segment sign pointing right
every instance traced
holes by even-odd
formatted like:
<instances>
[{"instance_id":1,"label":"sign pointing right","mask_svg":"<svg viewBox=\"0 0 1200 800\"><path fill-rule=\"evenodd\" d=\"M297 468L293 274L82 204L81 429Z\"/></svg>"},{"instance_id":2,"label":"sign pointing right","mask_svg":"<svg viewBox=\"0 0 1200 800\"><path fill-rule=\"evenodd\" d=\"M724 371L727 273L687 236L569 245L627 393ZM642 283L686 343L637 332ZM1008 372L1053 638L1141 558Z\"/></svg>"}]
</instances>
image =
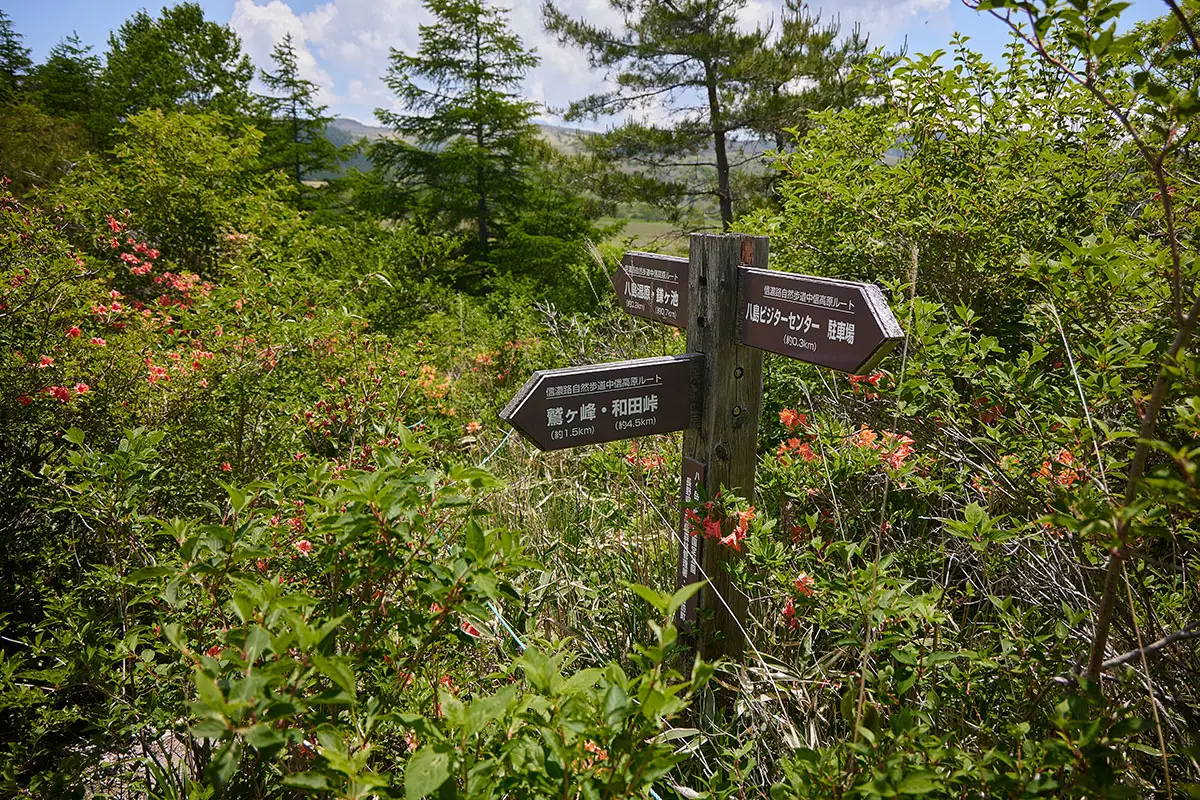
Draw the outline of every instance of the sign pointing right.
<instances>
[{"instance_id":1,"label":"sign pointing right","mask_svg":"<svg viewBox=\"0 0 1200 800\"><path fill-rule=\"evenodd\" d=\"M872 368L905 336L879 288L873 284L837 280L740 266L743 298L742 344L853 374L862 374Z\"/></svg>"}]
</instances>

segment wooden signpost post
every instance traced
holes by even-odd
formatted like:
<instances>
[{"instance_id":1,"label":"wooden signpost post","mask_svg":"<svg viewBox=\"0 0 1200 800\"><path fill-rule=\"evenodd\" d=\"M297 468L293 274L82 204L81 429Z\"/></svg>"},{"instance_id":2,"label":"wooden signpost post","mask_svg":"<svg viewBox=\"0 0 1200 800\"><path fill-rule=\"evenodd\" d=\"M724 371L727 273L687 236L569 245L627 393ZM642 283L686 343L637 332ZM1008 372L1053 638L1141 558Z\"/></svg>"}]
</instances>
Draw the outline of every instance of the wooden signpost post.
<instances>
[{"instance_id":1,"label":"wooden signpost post","mask_svg":"<svg viewBox=\"0 0 1200 800\"><path fill-rule=\"evenodd\" d=\"M638 252L626 253L612 280L619 304L627 313L687 330L687 354L536 372L499 415L543 451L684 430L678 580L680 586L708 578L711 583L679 610L680 625L694 634L703 657L740 657L745 644L741 622L746 610L746 596L730 583L724 563L737 554L689 534L681 509L701 498L706 486L753 498L758 432L762 408L763 350L841 371L859 373L874 367L904 335L878 287L868 284L769 271L767 237L692 234L689 259Z\"/></svg>"}]
</instances>

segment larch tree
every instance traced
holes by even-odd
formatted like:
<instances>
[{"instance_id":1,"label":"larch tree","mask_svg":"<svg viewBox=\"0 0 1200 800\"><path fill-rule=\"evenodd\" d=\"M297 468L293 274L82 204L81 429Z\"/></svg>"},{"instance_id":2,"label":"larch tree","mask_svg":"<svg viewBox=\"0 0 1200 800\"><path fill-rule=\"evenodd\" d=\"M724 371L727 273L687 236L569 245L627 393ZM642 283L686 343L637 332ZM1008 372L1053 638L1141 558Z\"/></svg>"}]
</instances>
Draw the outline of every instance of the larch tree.
<instances>
[{"instance_id":1,"label":"larch tree","mask_svg":"<svg viewBox=\"0 0 1200 800\"><path fill-rule=\"evenodd\" d=\"M324 134L333 118L325 114L327 107L317 103L316 97L319 90L316 84L300 76L296 48L290 31L276 44L271 56L276 68L275 72L260 71L260 77L271 93L261 97L265 116L261 123L264 130L263 159L268 167L285 171L300 185L306 174L332 168L337 163L337 149Z\"/></svg>"},{"instance_id":2,"label":"larch tree","mask_svg":"<svg viewBox=\"0 0 1200 800\"><path fill-rule=\"evenodd\" d=\"M60 41L51 49L45 62L38 65L31 73L32 88L41 107L51 114L80 121L87 125L95 108L95 101L101 67L100 59L92 53L92 47L82 43L76 32Z\"/></svg>"},{"instance_id":3,"label":"larch tree","mask_svg":"<svg viewBox=\"0 0 1200 800\"><path fill-rule=\"evenodd\" d=\"M0 9L0 100L13 97L21 89L21 85L31 66L30 50L23 45L23 36L13 28L11 18Z\"/></svg>"},{"instance_id":4,"label":"larch tree","mask_svg":"<svg viewBox=\"0 0 1200 800\"><path fill-rule=\"evenodd\" d=\"M538 105L523 99L519 91L526 72L539 60L508 27L505 12L480 0L425 0L434 21L420 27L420 44L414 54L393 49L385 81L400 101L401 111L377 109L376 117L396 134L375 144L373 159L391 177L409 209L440 217L449 229L473 223L477 257L486 262L493 239L502 234L503 220L518 207L524 194L526 168L533 157L536 128L531 122Z\"/></svg>"}]
</instances>

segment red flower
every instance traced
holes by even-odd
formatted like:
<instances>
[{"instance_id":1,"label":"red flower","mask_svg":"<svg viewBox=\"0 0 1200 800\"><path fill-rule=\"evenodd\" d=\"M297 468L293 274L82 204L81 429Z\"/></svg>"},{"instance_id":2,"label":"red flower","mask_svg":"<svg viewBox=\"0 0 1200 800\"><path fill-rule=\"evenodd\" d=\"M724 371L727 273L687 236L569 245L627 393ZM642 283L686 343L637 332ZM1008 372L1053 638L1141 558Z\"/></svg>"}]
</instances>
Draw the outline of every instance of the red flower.
<instances>
[{"instance_id":1,"label":"red flower","mask_svg":"<svg viewBox=\"0 0 1200 800\"><path fill-rule=\"evenodd\" d=\"M81 336L81 329L77 326L72 326L66 331L66 336L70 338L75 338Z\"/></svg>"},{"instance_id":2,"label":"red flower","mask_svg":"<svg viewBox=\"0 0 1200 800\"><path fill-rule=\"evenodd\" d=\"M313 549L313 545L307 540L300 540L293 545L303 554L307 556Z\"/></svg>"},{"instance_id":3,"label":"red flower","mask_svg":"<svg viewBox=\"0 0 1200 800\"><path fill-rule=\"evenodd\" d=\"M293 455L293 460L298 462L306 458L306 454L303 452L298 452Z\"/></svg>"},{"instance_id":4,"label":"red flower","mask_svg":"<svg viewBox=\"0 0 1200 800\"><path fill-rule=\"evenodd\" d=\"M720 521L708 516L703 522L704 533L706 537L711 538L719 539L721 527Z\"/></svg>"},{"instance_id":5,"label":"red flower","mask_svg":"<svg viewBox=\"0 0 1200 800\"><path fill-rule=\"evenodd\" d=\"M106 219L110 232L117 233L122 232L124 225L109 214Z\"/></svg>"},{"instance_id":6,"label":"red flower","mask_svg":"<svg viewBox=\"0 0 1200 800\"><path fill-rule=\"evenodd\" d=\"M792 409L788 408L780 411L779 416L780 421L789 431L793 431L800 426L808 426L805 414L799 414Z\"/></svg>"},{"instance_id":7,"label":"red flower","mask_svg":"<svg viewBox=\"0 0 1200 800\"><path fill-rule=\"evenodd\" d=\"M463 632L470 636L477 638L482 634L468 621L464 620L460 627Z\"/></svg>"},{"instance_id":8,"label":"red flower","mask_svg":"<svg viewBox=\"0 0 1200 800\"><path fill-rule=\"evenodd\" d=\"M795 581L795 588L802 596L811 597L815 592L815 580L806 573L802 572Z\"/></svg>"},{"instance_id":9,"label":"red flower","mask_svg":"<svg viewBox=\"0 0 1200 800\"><path fill-rule=\"evenodd\" d=\"M85 394L91 390L88 384L82 382L78 382L75 386L75 392L79 395Z\"/></svg>"},{"instance_id":10,"label":"red flower","mask_svg":"<svg viewBox=\"0 0 1200 800\"><path fill-rule=\"evenodd\" d=\"M222 471L227 472L233 471L230 463L226 461L221 463L221 467Z\"/></svg>"},{"instance_id":11,"label":"red flower","mask_svg":"<svg viewBox=\"0 0 1200 800\"><path fill-rule=\"evenodd\" d=\"M740 552L740 543L745 537L745 533L741 528L736 528L727 536L718 538L720 543L729 547L735 551Z\"/></svg>"},{"instance_id":12,"label":"red flower","mask_svg":"<svg viewBox=\"0 0 1200 800\"><path fill-rule=\"evenodd\" d=\"M472 434L482 429L482 424L476 421L472 421L467 424L466 429L466 434Z\"/></svg>"},{"instance_id":13,"label":"red flower","mask_svg":"<svg viewBox=\"0 0 1200 800\"><path fill-rule=\"evenodd\" d=\"M858 432L854 435L853 444L858 447L874 447L878 435L873 431L864 423Z\"/></svg>"},{"instance_id":14,"label":"red flower","mask_svg":"<svg viewBox=\"0 0 1200 800\"><path fill-rule=\"evenodd\" d=\"M206 655L215 658L222 652L223 647L219 645L215 645L206 650Z\"/></svg>"},{"instance_id":15,"label":"red flower","mask_svg":"<svg viewBox=\"0 0 1200 800\"><path fill-rule=\"evenodd\" d=\"M70 401L71 397L71 391L67 387L57 386L50 386L43 390L47 394L53 397L62 403L66 403Z\"/></svg>"},{"instance_id":16,"label":"red flower","mask_svg":"<svg viewBox=\"0 0 1200 800\"><path fill-rule=\"evenodd\" d=\"M17 402L24 407L29 405L34 401L28 396L23 395L17 398Z\"/></svg>"},{"instance_id":17,"label":"red flower","mask_svg":"<svg viewBox=\"0 0 1200 800\"><path fill-rule=\"evenodd\" d=\"M795 629L799 627L799 623L795 616L795 608L793 600L789 597L784 606L782 613L786 621L787 627L790 629Z\"/></svg>"},{"instance_id":18,"label":"red flower","mask_svg":"<svg viewBox=\"0 0 1200 800\"><path fill-rule=\"evenodd\" d=\"M38 364L39 368L45 368L53 365L55 360L51 357L46 355L42 355Z\"/></svg>"},{"instance_id":19,"label":"red flower","mask_svg":"<svg viewBox=\"0 0 1200 800\"><path fill-rule=\"evenodd\" d=\"M106 346L106 340L102 338L98 337L92 337L90 341L91 344L97 346L102 347Z\"/></svg>"}]
</instances>

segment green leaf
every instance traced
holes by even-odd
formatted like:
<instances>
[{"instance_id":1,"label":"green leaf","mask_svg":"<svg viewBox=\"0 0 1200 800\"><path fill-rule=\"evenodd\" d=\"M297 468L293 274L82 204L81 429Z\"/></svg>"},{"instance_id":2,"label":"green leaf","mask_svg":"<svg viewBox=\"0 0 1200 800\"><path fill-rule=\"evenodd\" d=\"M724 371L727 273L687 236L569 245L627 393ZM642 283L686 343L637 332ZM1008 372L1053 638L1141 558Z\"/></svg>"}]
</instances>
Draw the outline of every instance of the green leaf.
<instances>
[{"instance_id":1,"label":"green leaf","mask_svg":"<svg viewBox=\"0 0 1200 800\"><path fill-rule=\"evenodd\" d=\"M465 726L467 735L473 735L481 731L491 722L501 719L511 703L517 691L516 686L508 686L491 695L474 700L467 709L465 715Z\"/></svg>"},{"instance_id":2,"label":"green leaf","mask_svg":"<svg viewBox=\"0 0 1200 800\"><path fill-rule=\"evenodd\" d=\"M604 711L605 723L611 728L616 728L629 713L629 701L626 693L620 685L612 684L605 695L605 706Z\"/></svg>"},{"instance_id":3,"label":"green leaf","mask_svg":"<svg viewBox=\"0 0 1200 800\"><path fill-rule=\"evenodd\" d=\"M353 697L356 691L354 676L344 659L337 657L328 657L315 653L310 656L313 663L322 674L328 677L349 695Z\"/></svg>"},{"instance_id":4,"label":"green leaf","mask_svg":"<svg viewBox=\"0 0 1200 800\"><path fill-rule=\"evenodd\" d=\"M671 616L702 588L708 583L707 579L687 585L681 588L674 593L670 599L667 609L667 615Z\"/></svg>"},{"instance_id":5,"label":"green leaf","mask_svg":"<svg viewBox=\"0 0 1200 800\"><path fill-rule=\"evenodd\" d=\"M79 447L82 447L85 437L84 432L78 428L72 427L65 432L64 437L67 441Z\"/></svg>"},{"instance_id":6,"label":"green leaf","mask_svg":"<svg viewBox=\"0 0 1200 800\"><path fill-rule=\"evenodd\" d=\"M482 530L475 520L470 520L466 526L464 533L464 545L466 550L477 556L483 556L485 553L485 538Z\"/></svg>"},{"instance_id":7,"label":"green leaf","mask_svg":"<svg viewBox=\"0 0 1200 800\"><path fill-rule=\"evenodd\" d=\"M670 600L671 599L643 585L637 584L627 584L631 589L660 612L665 614Z\"/></svg>"},{"instance_id":8,"label":"green leaf","mask_svg":"<svg viewBox=\"0 0 1200 800\"><path fill-rule=\"evenodd\" d=\"M309 771L286 776L283 782L285 786L287 786L315 791L327 791L331 788L328 783L326 776L313 772Z\"/></svg>"},{"instance_id":9,"label":"green leaf","mask_svg":"<svg viewBox=\"0 0 1200 800\"><path fill-rule=\"evenodd\" d=\"M285 738L281 732L265 724L259 723L245 731L244 736L246 743L260 751L264 751L268 756L285 744Z\"/></svg>"},{"instance_id":10,"label":"green leaf","mask_svg":"<svg viewBox=\"0 0 1200 800\"><path fill-rule=\"evenodd\" d=\"M907 774L897 787L897 791L902 794L913 795L922 795L937 791L942 787L936 773L923 771Z\"/></svg>"},{"instance_id":11,"label":"green leaf","mask_svg":"<svg viewBox=\"0 0 1200 800\"><path fill-rule=\"evenodd\" d=\"M422 747L410 758L406 767L404 780L406 800L419 800L440 788L450 776L454 751L449 745L439 743L431 746Z\"/></svg>"},{"instance_id":12,"label":"green leaf","mask_svg":"<svg viewBox=\"0 0 1200 800\"><path fill-rule=\"evenodd\" d=\"M242 747L240 741L235 739L228 742L219 749L205 770L205 777L219 788L224 787L235 772L240 762Z\"/></svg>"}]
</instances>

